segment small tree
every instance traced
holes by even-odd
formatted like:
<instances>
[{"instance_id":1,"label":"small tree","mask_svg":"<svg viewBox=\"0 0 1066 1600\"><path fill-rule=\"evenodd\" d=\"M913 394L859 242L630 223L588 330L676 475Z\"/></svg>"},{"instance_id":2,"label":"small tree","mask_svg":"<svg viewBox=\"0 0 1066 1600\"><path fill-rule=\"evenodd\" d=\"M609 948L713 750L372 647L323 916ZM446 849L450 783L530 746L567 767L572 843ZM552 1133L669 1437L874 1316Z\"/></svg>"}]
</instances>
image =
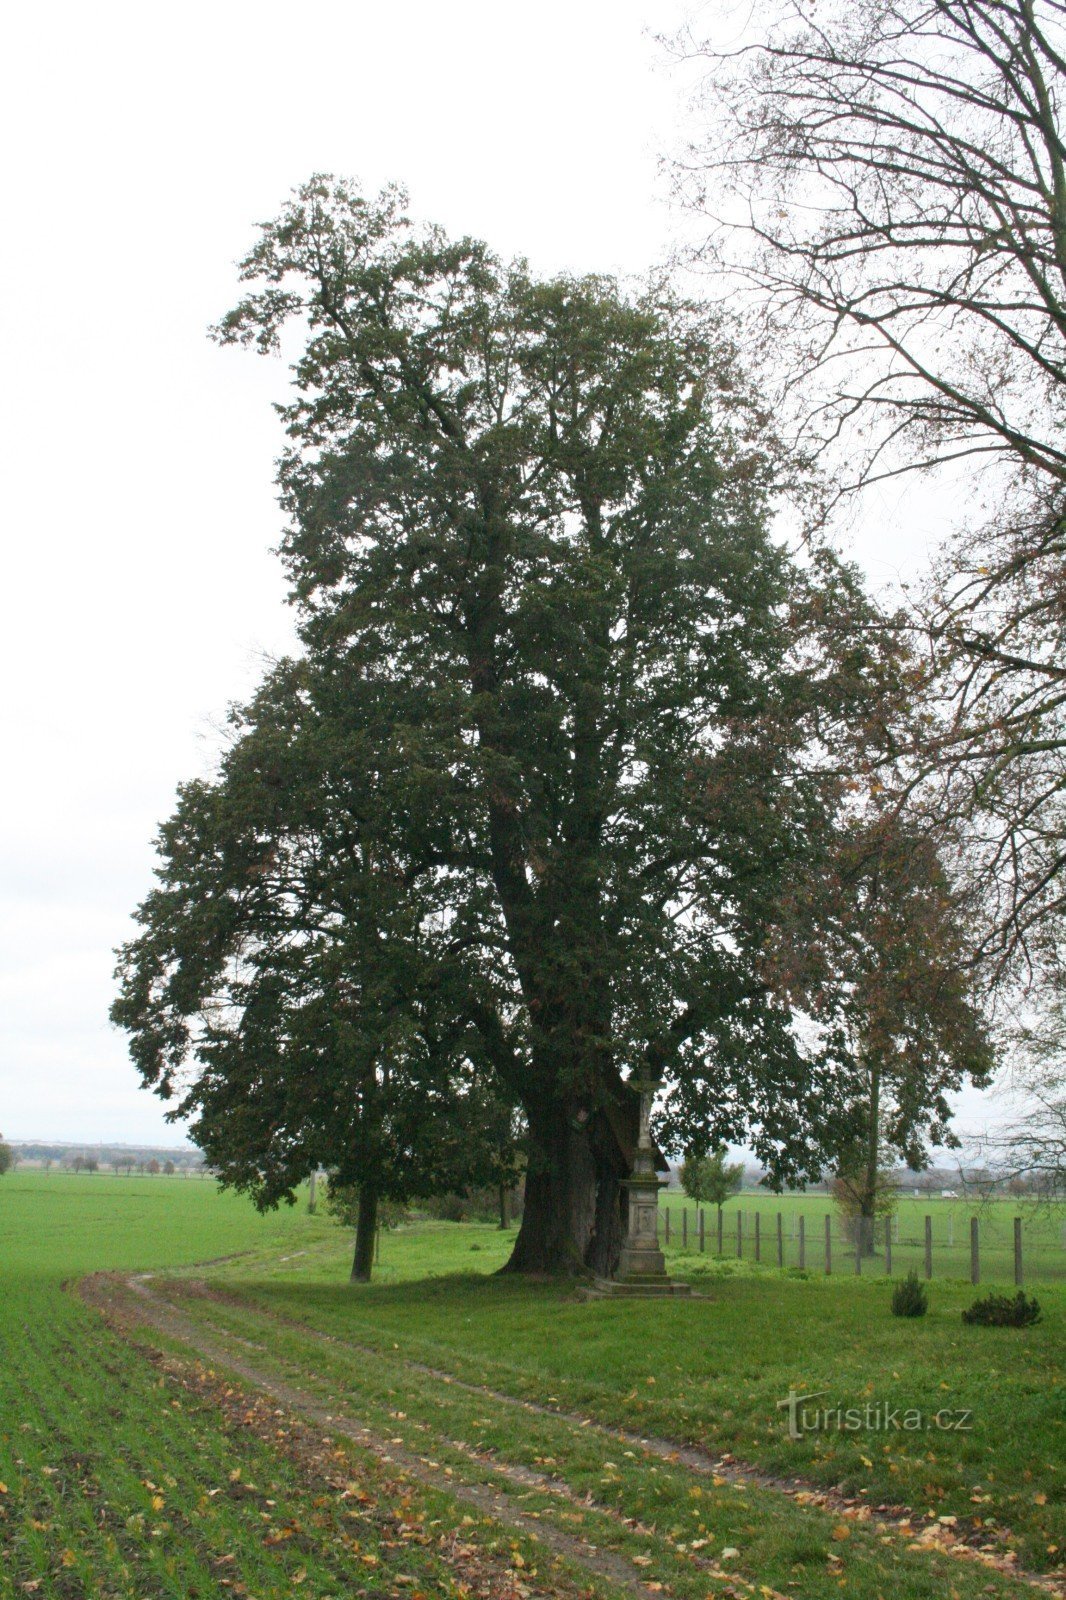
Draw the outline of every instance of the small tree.
<instances>
[{"instance_id":1,"label":"small tree","mask_svg":"<svg viewBox=\"0 0 1066 1600\"><path fill-rule=\"evenodd\" d=\"M169 1176L174 1174L176 1169L173 1160L167 1159L163 1165L163 1174Z\"/></svg>"},{"instance_id":2,"label":"small tree","mask_svg":"<svg viewBox=\"0 0 1066 1600\"><path fill-rule=\"evenodd\" d=\"M713 1204L720 1210L727 1200L742 1188L744 1169L742 1164L731 1164L726 1159L727 1151L724 1145L703 1156L688 1155L680 1170L681 1187L686 1196L698 1204Z\"/></svg>"},{"instance_id":3,"label":"small tree","mask_svg":"<svg viewBox=\"0 0 1066 1600\"><path fill-rule=\"evenodd\" d=\"M10 1147L0 1139L0 1175L2 1175L14 1166L15 1162L14 1154Z\"/></svg>"}]
</instances>

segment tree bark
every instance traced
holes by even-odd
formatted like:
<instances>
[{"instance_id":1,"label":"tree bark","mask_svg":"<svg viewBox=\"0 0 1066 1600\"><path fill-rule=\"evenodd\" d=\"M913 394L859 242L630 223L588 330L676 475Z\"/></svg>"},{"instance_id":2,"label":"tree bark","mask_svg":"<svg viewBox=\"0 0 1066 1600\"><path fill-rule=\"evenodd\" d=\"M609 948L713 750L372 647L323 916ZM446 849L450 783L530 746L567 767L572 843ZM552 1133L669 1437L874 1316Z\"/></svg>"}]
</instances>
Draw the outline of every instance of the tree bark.
<instances>
[{"instance_id":1,"label":"tree bark","mask_svg":"<svg viewBox=\"0 0 1066 1600\"><path fill-rule=\"evenodd\" d=\"M355 1249L350 1278L351 1282L370 1282L372 1273L378 1206L377 1192L366 1184L361 1184L359 1192Z\"/></svg>"},{"instance_id":2,"label":"tree bark","mask_svg":"<svg viewBox=\"0 0 1066 1600\"><path fill-rule=\"evenodd\" d=\"M864 1177L864 1190L860 1198L860 1213L858 1219L857 1249L862 1257L873 1256L875 1252L874 1229L879 1182L880 1128L880 1066L873 1062L870 1066L870 1119L867 1137Z\"/></svg>"},{"instance_id":3,"label":"tree bark","mask_svg":"<svg viewBox=\"0 0 1066 1600\"><path fill-rule=\"evenodd\" d=\"M554 1104L544 1107L527 1108L530 1144L522 1221L511 1257L502 1271L552 1275L610 1275L617 1266L623 1235L620 1179L627 1175L625 1163L606 1118L600 1111L587 1116L573 1106Z\"/></svg>"}]
</instances>

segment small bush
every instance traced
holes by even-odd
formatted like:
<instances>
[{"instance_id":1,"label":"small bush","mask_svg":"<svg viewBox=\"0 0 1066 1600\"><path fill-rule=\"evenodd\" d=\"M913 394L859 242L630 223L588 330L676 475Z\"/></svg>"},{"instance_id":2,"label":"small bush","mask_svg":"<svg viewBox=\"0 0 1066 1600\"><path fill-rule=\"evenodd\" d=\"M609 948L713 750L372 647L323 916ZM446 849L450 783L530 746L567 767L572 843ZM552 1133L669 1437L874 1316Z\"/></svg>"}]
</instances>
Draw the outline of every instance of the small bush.
<instances>
[{"instance_id":1,"label":"small bush","mask_svg":"<svg viewBox=\"0 0 1066 1600\"><path fill-rule=\"evenodd\" d=\"M987 1326L1016 1327L1030 1326L1040 1320L1041 1310L1037 1299L1026 1296L1020 1288L1014 1297L1004 1294L991 1294L974 1302L972 1306L962 1312L963 1322Z\"/></svg>"},{"instance_id":2,"label":"small bush","mask_svg":"<svg viewBox=\"0 0 1066 1600\"><path fill-rule=\"evenodd\" d=\"M897 1283L893 1291L891 1303L892 1314L899 1317L918 1317L926 1314L928 1307L928 1296L925 1286L920 1280L916 1271L912 1269L903 1280Z\"/></svg>"}]
</instances>

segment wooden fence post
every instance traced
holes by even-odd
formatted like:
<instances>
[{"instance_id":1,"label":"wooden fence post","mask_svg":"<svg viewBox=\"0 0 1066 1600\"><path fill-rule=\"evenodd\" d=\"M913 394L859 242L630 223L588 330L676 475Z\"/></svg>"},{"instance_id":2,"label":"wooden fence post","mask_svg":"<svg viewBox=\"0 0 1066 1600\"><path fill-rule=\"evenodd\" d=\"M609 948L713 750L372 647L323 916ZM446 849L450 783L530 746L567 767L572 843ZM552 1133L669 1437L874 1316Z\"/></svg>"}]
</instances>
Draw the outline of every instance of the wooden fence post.
<instances>
[{"instance_id":1,"label":"wooden fence post","mask_svg":"<svg viewBox=\"0 0 1066 1600\"><path fill-rule=\"evenodd\" d=\"M855 1264L854 1269L856 1275L861 1275L862 1267L862 1252L865 1241L865 1218L860 1215L855 1220L856 1224L855 1239Z\"/></svg>"},{"instance_id":2,"label":"wooden fence post","mask_svg":"<svg viewBox=\"0 0 1066 1600\"><path fill-rule=\"evenodd\" d=\"M670 1241L670 1222L671 1214L669 1206L664 1208L664 1240L668 1245Z\"/></svg>"},{"instance_id":3,"label":"wooden fence post","mask_svg":"<svg viewBox=\"0 0 1066 1600\"><path fill-rule=\"evenodd\" d=\"M798 1263L801 1270L805 1268L805 1216L801 1213L798 1219Z\"/></svg>"},{"instance_id":4,"label":"wooden fence post","mask_svg":"<svg viewBox=\"0 0 1066 1600\"><path fill-rule=\"evenodd\" d=\"M761 1263L761 1234L760 1213L756 1211L754 1219L754 1254L756 1263Z\"/></svg>"},{"instance_id":5,"label":"wooden fence post","mask_svg":"<svg viewBox=\"0 0 1066 1600\"><path fill-rule=\"evenodd\" d=\"M724 1252L723 1234L724 1220L722 1207L719 1205L717 1209L717 1253L720 1258Z\"/></svg>"},{"instance_id":6,"label":"wooden fence post","mask_svg":"<svg viewBox=\"0 0 1066 1600\"><path fill-rule=\"evenodd\" d=\"M699 1252L705 1253L705 1212L701 1207L698 1212L698 1220Z\"/></svg>"},{"instance_id":7,"label":"wooden fence post","mask_svg":"<svg viewBox=\"0 0 1066 1600\"><path fill-rule=\"evenodd\" d=\"M738 1209L736 1216L737 1228L737 1257L742 1259L743 1253L743 1227L742 1212Z\"/></svg>"},{"instance_id":8,"label":"wooden fence post","mask_svg":"<svg viewBox=\"0 0 1066 1600\"><path fill-rule=\"evenodd\" d=\"M927 1280L932 1280L932 1218L928 1214L925 1218L924 1235L924 1258L925 1276Z\"/></svg>"},{"instance_id":9,"label":"wooden fence post","mask_svg":"<svg viewBox=\"0 0 1066 1600\"><path fill-rule=\"evenodd\" d=\"M892 1271L892 1237L893 1229L892 1224L893 1218L886 1218L885 1239L885 1259L886 1275L891 1275Z\"/></svg>"},{"instance_id":10,"label":"wooden fence post","mask_svg":"<svg viewBox=\"0 0 1066 1600\"><path fill-rule=\"evenodd\" d=\"M978 1285L980 1281L979 1242L979 1229L978 1218L973 1216L970 1223L971 1265L971 1281L972 1285Z\"/></svg>"},{"instance_id":11,"label":"wooden fence post","mask_svg":"<svg viewBox=\"0 0 1066 1600\"><path fill-rule=\"evenodd\" d=\"M1021 1287L1023 1282L1022 1231L1022 1219L1016 1217L1013 1222L1014 1244L1014 1279L1016 1286Z\"/></svg>"},{"instance_id":12,"label":"wooden fence post","mask_svg":"<svg viewBox=\"0 0 1066 1600\"><path fill-rule=\"evenodd\" d=\"M682 1207L682 1248L687 1249L688 1241L688 1224L687 1207Z\"/></svg>"},{"instance_id":13,"label":"wooden fence post","mask_svg":"<svg viewBox=\"0 0 1066 1600\"><path fill-rule=\"evenodd\" d=\"M824 1232L825 1234L825 1271L827 1275L831 1274L832 1262L831 1223L832 1221L831 1214L827 1214L825 1218Z\"/></svg>"},{"instance_id":14,"label":"wooden fence post","mask_svg":"<svg viewBox=\"0 0 1066 1600\"><path fill-rule=\"evenodd\" d=\"M777 1247L777 1264L779 1268L783 1267L784 1261L783 1230L783 1218L781 1213L778 1213L776 1223Z\"/></svg>"}]
</instances>

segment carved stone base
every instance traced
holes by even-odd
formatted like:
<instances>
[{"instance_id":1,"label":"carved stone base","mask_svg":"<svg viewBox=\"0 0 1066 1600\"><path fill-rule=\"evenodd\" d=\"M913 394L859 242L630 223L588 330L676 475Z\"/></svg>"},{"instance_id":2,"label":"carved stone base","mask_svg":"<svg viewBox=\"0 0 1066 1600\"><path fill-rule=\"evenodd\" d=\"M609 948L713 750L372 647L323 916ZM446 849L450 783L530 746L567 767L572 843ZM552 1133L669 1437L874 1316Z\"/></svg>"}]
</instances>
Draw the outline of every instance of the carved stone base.
<instances>
[{"instance_id":1,"label":"carved stone base","mask_svg":"<svg viewBox=\"0 0 1066 1600\"><path fill-rule=\"evenodd\" d=\"M668 1278L664 1275L655 1275L642 1281L635 1277L624 1280L595 1278L590 1286L582 1290L583 1298L642 1298L685 1297L692 1293L691 1285Z\"/></svg>"}]
</instances>

